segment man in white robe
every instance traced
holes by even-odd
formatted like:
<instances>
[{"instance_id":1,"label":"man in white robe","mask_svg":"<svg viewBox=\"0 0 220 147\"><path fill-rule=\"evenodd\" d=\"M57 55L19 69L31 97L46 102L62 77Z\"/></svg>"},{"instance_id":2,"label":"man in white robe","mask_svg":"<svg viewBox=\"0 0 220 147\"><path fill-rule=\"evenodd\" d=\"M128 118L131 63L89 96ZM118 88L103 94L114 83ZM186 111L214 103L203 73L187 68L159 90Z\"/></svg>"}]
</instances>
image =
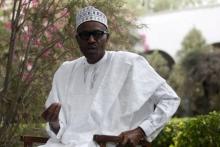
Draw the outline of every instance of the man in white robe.
<instances>
[{"instance_id":1,"label":"man in white robe","mask_svg":"<svg viewBox=\"0 0 220 147\"><path fill-rule=\"evenodd\" d=\"M53 81L52 88L46 103L46 109L43 114L43 116L47 122L47 130L50 137L49 142L39 147L95 147L96 143L92 139L94 134L118 135L124 139L119 146L135 145L144 137L150 142L155 138L176 111L180 103L180 99L164 79L160 77L143 57L133 53L118 51L120 52L109 51L105 51L105 45L109 39L107 20L106 16L101 11L91 6L89 6L79 11L76 18L76 25L77 31L76 38L80 49L84 56L72 61L64 62L56 72Z\"/></svg>"}]
</instances>

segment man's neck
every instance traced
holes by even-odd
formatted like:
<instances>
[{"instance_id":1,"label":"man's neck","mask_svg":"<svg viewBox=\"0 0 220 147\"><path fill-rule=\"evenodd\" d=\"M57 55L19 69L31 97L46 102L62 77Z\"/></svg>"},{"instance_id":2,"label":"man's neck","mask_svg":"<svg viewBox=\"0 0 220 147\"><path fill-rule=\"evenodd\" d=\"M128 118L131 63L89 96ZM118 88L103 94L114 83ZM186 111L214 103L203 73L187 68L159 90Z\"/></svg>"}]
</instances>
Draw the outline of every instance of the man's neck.
<instances>
[{"instance_id":1,"label":"man's neck","mask_svg":"<svg viewBox=\"0 0 220 147\"><path fill-rule=\"evenodd\" d=\"M104 51L104 54L98 58L94 60L91 60L87 59L87 62L90 64L94 64L98 62L104 57L105 53Z\"/></svg>"}]
</instances>

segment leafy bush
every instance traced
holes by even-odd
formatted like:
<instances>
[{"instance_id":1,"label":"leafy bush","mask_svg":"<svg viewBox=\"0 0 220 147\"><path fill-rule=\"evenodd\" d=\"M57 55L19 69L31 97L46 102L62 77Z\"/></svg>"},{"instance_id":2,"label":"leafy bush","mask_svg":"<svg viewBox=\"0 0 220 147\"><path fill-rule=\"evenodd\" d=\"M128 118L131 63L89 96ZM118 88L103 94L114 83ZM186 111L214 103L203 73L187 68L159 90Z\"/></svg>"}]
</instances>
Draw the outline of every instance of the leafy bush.
<instances>
[{"instance_id":1,"label":"leafy bush","mask_svg":"<svg viewBox=\"0 0 220 147\"><path fill-rule=\"evenodd\" d=\"M220 112L212 112L208 114L210 115L203 115L195 117L189 118L173 118L166 126L157 138L153 141L152 146L155 147L220 147ZM22 147L22 143L19 140L19 136L22 135L44 136L47 136L46 132L44 128L46 124L24 124L19 126L16 132L16 136L18 136L13 140L17 140L16 146Z\"/></svg>"},{"instance_id":2,"label":"leafy bush","mask_svg":"<svg viewBox=\"0 0 220 147\"><path fill-rule=\"evenodd\" d=\"M39 123L29 123L27 124L21 124L17 127L16 128L14 136L13 136L10 141L9 139L10 142L4 142L4 144L1 144L0 147L7 146L5 145L10 145L14 147L24 147L23 142L20 141L20 136L24 135L37 136L48 136L46 131L45 128L45 124Z\"/></svg>"},{"instance_id":3,"label":"leafy bush","mask_svg":"<svg viewBox=\"0 0 220 147\"><path fill-rule=\"evenodd\" d=\"M160 134L154 142L153 140L153 146L156 147L208 147L220 147L220 112L212 112L208 114L210 115L203 115L192 118L175 118L170 121Z\"/></svg>"}]
</instances>

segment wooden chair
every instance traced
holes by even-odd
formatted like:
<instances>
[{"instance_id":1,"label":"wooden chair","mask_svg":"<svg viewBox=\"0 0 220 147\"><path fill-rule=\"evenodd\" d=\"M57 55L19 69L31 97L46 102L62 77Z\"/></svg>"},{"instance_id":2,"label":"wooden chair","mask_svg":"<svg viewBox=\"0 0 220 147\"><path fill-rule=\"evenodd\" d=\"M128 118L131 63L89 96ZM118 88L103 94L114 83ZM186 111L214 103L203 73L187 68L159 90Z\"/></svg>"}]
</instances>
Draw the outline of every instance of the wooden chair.
<instances>
[{"instance_id":1,"label":"wooden chair","mask_svg":"<svg viewBox=\"0 0 220 147\"><path fill-rule=\"evenodd\" d=\"M43 137L29 136L21 136L20 138L20 142L21 140L24 144L24 147L33 147L33 143L46 143L49 138L47 137Z\"/></svg>"},{"instance_id":2,"label":"wooden chair","mask_svg":"<svg viewBox=\"0 0 220 147\"><path fill-rule=\"evenodd\" d=\"M100 147L106 147L106 144L109 143L119 144L122 140L121 138L117 136L101 135L94 135L93 138L94 141L99 144ZM151 144L144 139L140 141L138 145L141 145L143 147L151 147Z\"/></svg>"},{"instance_id":3,"label":"wooden chair","mask_svg":"<svg viewBox=\"0 0 220 147\"><path fill-rule=\"evenodd\" d=\"M121 138L117 136L101 135L95 135L94 134L93 139L97 144L99 144L100 147L106 147L106 144L109 143L113 143L117 144L121 142ZM49 138L47 137L43 137L27 136L21 136L20 139L23 143L24 141L24 147L33 147L33 143L46 143ZM145 140L141 140L139 144L140 145L143 147L151 147L151 144Z\"/></svg>"}]
</instances>

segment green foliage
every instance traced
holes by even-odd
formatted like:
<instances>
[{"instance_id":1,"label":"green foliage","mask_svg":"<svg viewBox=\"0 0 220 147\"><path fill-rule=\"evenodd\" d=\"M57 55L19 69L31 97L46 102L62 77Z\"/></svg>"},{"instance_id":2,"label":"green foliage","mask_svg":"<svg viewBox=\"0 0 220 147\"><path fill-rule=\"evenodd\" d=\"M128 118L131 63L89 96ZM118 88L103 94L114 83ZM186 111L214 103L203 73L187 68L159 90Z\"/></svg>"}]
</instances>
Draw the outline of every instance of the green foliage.
<instances>
[{"instance_id":1,"label":"green foliage","mask_svg":"<svg viewBox=\"0 0 220 147\"><path fill-rule=\"evenodd\" d=\"M184 115L188 115L206 114L211 111L216 110L218 111L220 107L220 84L218 78L216 78L220 76L219 73L220 55L218 51L214 51L212 47L207 45L205 40L199 30L193 28L186 36L183 41L181 50L179 53L180 58L175 66L169 79L169 81L174 89L176 90L178 94L182 99L181 106L179 110L179 114Z\"/></svg>"},{"instance_id":2,"label":"green foliage","mask_svg":"<svg viewBox=\"0 0 220 147\"><path fill-rule=\"evenodd\" d=\"M207 115L201 115L196 117L176 118L171 119L171 120L165 127L156 139L153 141L152 146L157 147L220 147L220 135L219 137L220 129L220 112L214 112L216 111L212 112L211 112ZM30 123L28 124L21 124L18 128L17 126L16 134L20 135L21 134L30 134L36 136L47 136L47 135L44 129L45 125L41 124ZM16 142L15 146L17 146L22 147L21 142L18 141L18 137L12 139L17 141Z\"/></svg>"},{"instance_id":3,"label":"green foliage","mask_svg":"<svg viewBox=\"0 0 220 147\"><path fill-rule=\"evenodd\" d=\"M208 114L210 115L203 115L192 118L175 118L168 123L161 133L156 139L157 140L153 141L153 146L156 147L166 146L167 147L197 147L219 147L220 145L220 113L218 112L212 112Z\"/></svg>"},{"instance_id":4,"label":"green foliage","mask_svg":"<svg viewBox=\"0 0 220 147\"><path fill-rule=\"evenodd\" d=\"M191 53L192 52L197 52L203 50L206 46L206 42L204 38L203 37L201 32L195 28L193 28L193 29L189 31L189 32L184 38L182 42L182 48L180 52L179 51L179 55L182 55L183 57Z\"/></svg>"},{"instance_id":5,"label":"green foliage","mask_svg":"<svg viewBox=\"0 0 220 147\"><path fill-rule=\"evenodd\" d=\"M191 97L191 100L194 105L194 107L192 110L196 113L202 114L215 110L220 110L220 83L218 79L219 76L220 78L220 72L219 74L220 68L219 66L220 62L220 54L219 52L205 53L195 52L190 54L183 60L182 65L182 66L185 71L187 77L189 77L187 81L185 81L185 85L191 85L186 88L187 92L191 88L192 88L190 93L187 95Z\"/></svg>"},{"instance_id":6,"label":"green foliage","mask_svg":"<svg viewBox=\"0 0 220 147\"><path fill-rule=\"evenodd\" d=\"M23 142L20 141L20 136L23 135L40 136L40 137L45 136L43 137L48 136L46 131L45 128L45 124L37 123L30 123L26 124L19 124L21 125L14 127L16 128L14 132L16 134L11 138L9 138L11 139L6 141L8 142L4 142L4 143L0 145L1 147L4 146L10 146L8 145L15 147L22 147L24 146Z\"/></svg>"},{"instance_id":7,"label":"green foliage","mask_svg":"<svg viewBox=\"0 0 220 147\"><path fill-rule=\"evenodd\" d=\"M163 78L168 79L168 78L170 74L171 70L168 65L168 61L160 54L158 53L160 52L156 51L151 54L142 55L145 56L151 65Z\"/></svg>"}]
</instances>

